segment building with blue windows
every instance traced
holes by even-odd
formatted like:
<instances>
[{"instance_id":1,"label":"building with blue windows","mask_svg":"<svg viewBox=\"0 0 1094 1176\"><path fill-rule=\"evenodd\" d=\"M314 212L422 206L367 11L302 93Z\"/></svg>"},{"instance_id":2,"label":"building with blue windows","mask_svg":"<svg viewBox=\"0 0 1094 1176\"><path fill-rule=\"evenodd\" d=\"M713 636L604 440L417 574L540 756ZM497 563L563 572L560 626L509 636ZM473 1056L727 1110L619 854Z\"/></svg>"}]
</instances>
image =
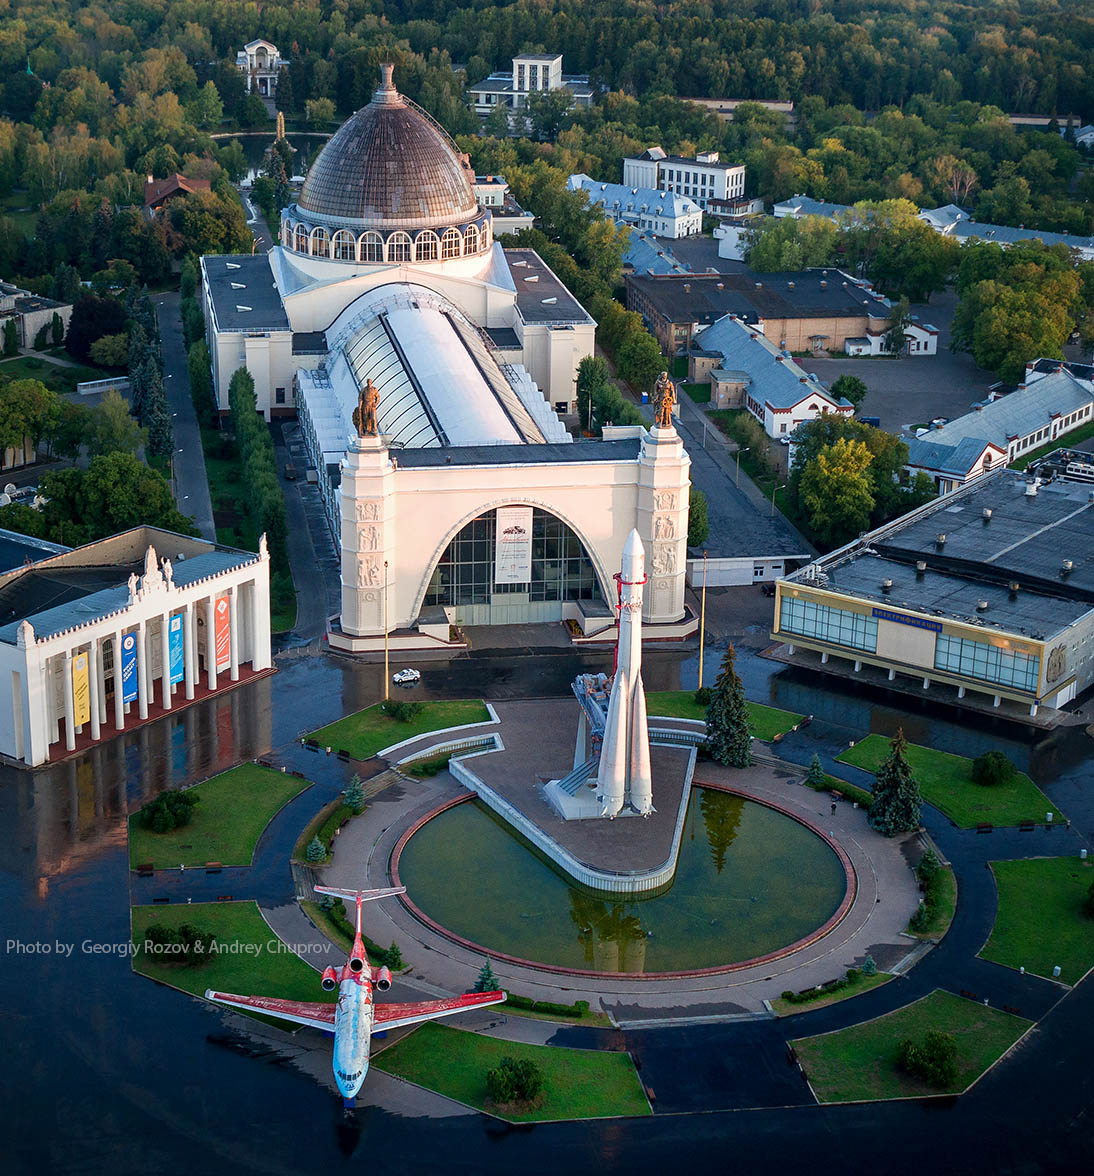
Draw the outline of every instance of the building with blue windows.
<instances>
[{"instance_id":1,"label":"building with blue windows","mask_svg":"<svg viewBox=\"0 0 1094 1176\"><path fill-rule=\"evenodd\" d=\"M877 669L898 689L933 690L942 697L990 696L993 707L1035 716L1041 706L1062 707L1094 682L1094 493L1089 485L1058 480L1045 483L1001 468L831 553L777 583L773 637L782 643L784 660L847 675L848 671L878 680Z\"/></svg>"}]
</instances>

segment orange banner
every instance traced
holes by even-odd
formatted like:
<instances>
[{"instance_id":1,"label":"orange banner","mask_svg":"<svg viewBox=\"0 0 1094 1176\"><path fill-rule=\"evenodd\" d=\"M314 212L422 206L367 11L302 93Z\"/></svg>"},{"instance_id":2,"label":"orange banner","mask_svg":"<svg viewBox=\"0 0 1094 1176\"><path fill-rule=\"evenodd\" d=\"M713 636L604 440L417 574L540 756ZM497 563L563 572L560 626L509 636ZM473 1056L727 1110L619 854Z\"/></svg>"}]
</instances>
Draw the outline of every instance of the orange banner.
<instances>
[{"instance_id":1,"label":"orange banner","mask_svg":"<svg viewBox=\"0 0 1094 1176\"><path fill-rule=\"evenodd\" d=\"M230 663L230 606L228 597L220 597L215 604L215 647L216 667L218 671L228 667Z\"/></svg>"}]
</instances>

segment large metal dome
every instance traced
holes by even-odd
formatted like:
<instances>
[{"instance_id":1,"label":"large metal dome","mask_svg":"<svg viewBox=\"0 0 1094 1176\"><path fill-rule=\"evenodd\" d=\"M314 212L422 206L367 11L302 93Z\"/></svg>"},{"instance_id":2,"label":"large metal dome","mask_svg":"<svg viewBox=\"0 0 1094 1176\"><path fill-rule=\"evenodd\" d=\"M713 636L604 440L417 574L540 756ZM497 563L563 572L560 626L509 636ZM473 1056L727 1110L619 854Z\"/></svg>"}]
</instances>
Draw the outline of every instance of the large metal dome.
<instances>
[{"instance_id":1,"label":"large metal dome","mask_svg":"<svg viewBox=\"0 0 1094 1176\"><path fill-rule=\"evenodd\" d=\"M456 225L477 216L477 202L456 145L436 122L397 92L392 81L393 66L383 65L382 82L371 103L348 119L329 141L310 170L297 205L302 212L366 227L420 228Z\"/></svg>"}]
</instances>

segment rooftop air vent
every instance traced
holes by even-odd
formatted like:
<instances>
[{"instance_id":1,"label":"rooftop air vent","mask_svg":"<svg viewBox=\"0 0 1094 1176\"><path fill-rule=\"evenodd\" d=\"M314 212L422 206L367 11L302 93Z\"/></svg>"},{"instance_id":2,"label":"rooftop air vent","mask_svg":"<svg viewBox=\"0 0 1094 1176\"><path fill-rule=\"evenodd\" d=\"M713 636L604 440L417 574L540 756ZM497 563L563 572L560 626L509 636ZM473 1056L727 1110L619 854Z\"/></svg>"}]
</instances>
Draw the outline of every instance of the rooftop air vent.
<instances>
[{"instance_id":1,"label":"rooftop air vent","mask_svg":"<svg viewBox=\"0 0 1094 1176\"><path fill-rule=\"evenodd\" d=\"M755 288L758 288L756 289L762 288L763 284L761 281L756 281L755 284Z\"/></svg>"},{"instance_id":2,"label":"rooftop air vent","mask_svg":"<svg viewBox=\"0 0 1094 1176\"><path fill-rule=\"evenodd\" d=\"M788 285L788 289L793 289L795 288L795 284L793 280L789 280L787 284Z\"/></svg>"},{"instance_id":3,"label":"rooftop air vent","mask_svg":"<svg viewBox=\"0 0 1094 1176\"><path fill-rule=\"evenodd\" d=\"M993 512L991 508L984 508L982 515L983 520L986 525L991 519Z\"/></svg>"},{"instance_id":4,"label":"rooftop air vent","mask_svg":"<svg viewBox=\"0 0 1094 1176\"><path fill-rule=\"evenodd\" d=\"M881 589L883 593L887 594L892 590L893 582L891 578L886 578L881 583Z\"/></svg>"},{"instance_id":5,"label":"rooftop air vent","mask_svg":"<svg viewBox=\"0 0 1094 1176\"><path fill-rule=\"evenodd\" d=\"M1015 580L1008 581L1008 590L1012 599L1016 596L1019 590L1020 586L1019 582Z\"/></svg>"},{"instance_id":6,"label":"rooftop air vent","mask_svg":"<svg viewBox=\"0 0 1094 1176\"><path fill-rule=\"evenodd\" d=\"M939 532L936 536L936 544L940 547L945 545L947 538L947 534L944 532Z\"/></svg>"},{"instance_id":7,"label":"rooftop air vent","mask_svg":"<svg viewBox=\"0 0 1094 1176\"><path fill-rule=\"evenodd\" d=\"M1025 496L1030 497L1036 496L1038 492L1038 482L1036 479L1026 483L1025 492Z\"/></svg>"},{"instance_id":8,"label":"rooftop air vent","mask_svg":"<svg viewBox=\"0 0 1094 1176\"><path fill-rule=\"evenodd\" d=\"M1060 571L1061 576L1067 576L1073 571L1073 561L1069 559L1062 560Z\"/></svg>"},{"instance_id":9,"label":"rooftop air vent","mask_svg":"<svg viewBox=\"0 0 1094 1176\"><path fill-rule=\"evenodd\" d=\"M824 290L827 286L827 280L823 279L820 282L820 287Z\"/></svg>"},{"instance_id":10,"label":"rooftop air vent","mask_svg":"<svg viewBox=\"0 0 1094 1176\"><path fill-rule=\"evenodd\" d=\"M921 560L916 562L916 572L918 578L922 578L927 569L927 563Z\"/></svg>"},{"instance_id":11,"label":"rooftop air vent","mask_svg":"<svg viewBox=\"0 0 1094 1176\"><path fill-rule=\"evenodd\" d=\"M987 610L989 606L987 600L982 599L977 601L976 607L978 612L983 612Z\"/></svg>"}]
</instances>

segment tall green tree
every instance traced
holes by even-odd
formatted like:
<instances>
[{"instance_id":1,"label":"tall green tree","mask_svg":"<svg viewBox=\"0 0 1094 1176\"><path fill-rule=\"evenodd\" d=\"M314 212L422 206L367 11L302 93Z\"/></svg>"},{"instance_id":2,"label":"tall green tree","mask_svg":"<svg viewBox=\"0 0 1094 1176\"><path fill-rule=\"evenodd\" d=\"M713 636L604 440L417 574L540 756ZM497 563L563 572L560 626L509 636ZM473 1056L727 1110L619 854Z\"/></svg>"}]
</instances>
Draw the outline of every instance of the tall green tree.
<instances>
[{"instance_id":1,"label":"tall green tree","mask_svg":"<svg viewBox=\"0 0 1094 1176\"><path fill-rule=\"evenodd\" d=\"M735 647L730 643L727 647L707 712L707 746L713 759L718 763L739 768L751 766L751 737L749 733L749 719L742 681L735 670Z\"/></svg>"},{"instance_id":2,"label":"tall green tree","mask_svg":"<svg viewBox=\"0 0 1094 1176\"><path fill-rule=\"evenodd\" d=\"M147 444L147 434L130 414L128 404L116 389L111 388L104 394L99 403L90 410L85 437L88 452L91 457L113 452L129 453L135 455Z\"/></svg>"},{"instance_id":3,"label":"tall green tree","mask_svg":"<svg viewBox=\"0 0 1094 1176\"><path fill-rule=\"evenodd\" d=\"M837 378L831 385L829 390L834 397L847 399L857 409L865 397L868 391L866 383L858 377L845 373Z\"/></svg>"},{"instance_id":4,"label":"tall green tree","mask_svg":"<svg viewBox=\"0 0 1094 1176\"><path fill-rule=\"evenodd\" d=\"M710 532L708 505L706 495L692 483L689 488L689 509L687 539L687 546L692 547L699 547L706 542Z\"/></svg>"},{"instance_id":5,"label":"tall green tree","mask_svg":"<svg viewBox=\"0 0 1094 1176\"><path fill-rule=\"evenodd\" d=\"M610 370L606 360L599 356L590 355L582 358L578 366L577 383L577 404L579 421L587 428L591 430L591 413L594 396L610 385Z\"/></svg>"},{"instance_id":6,"label":"tall green tree","mask_svg":"<svg viewBox=\"0 0 1094 1176\"><path fill-rule=\"evenodd\" d=\"M868 818L871 827L888 837L919 828L922 799L906 757L907 743L901 728L897 732L891 743L890 753L877 772Z\"/></svg>"},{"instance_id":7,"label":"tall green tree","mask_svg":"<svg viewBox=\"0 0 1094 1176\"><path fill-rule=\"evenodd\" d=\"M18 329L14 318L9 317L5 321L3 327L3 352L4 356L13 356L19 353L19 342Z\"/></svg>"},{"instance_id":8,"label":"tall green tree","mask_svg":"<svg viewBox=\"0 0 1094 1176\"><path fill-rule=\"evenodd\" d=\"M832 445L822 449L803 471L800 484L800 501L806 512L810 528L822 544L836 548L868 528L874 501L868 470L873 458L864 442L840 438Z\"/></svg>"}]
</instances>

